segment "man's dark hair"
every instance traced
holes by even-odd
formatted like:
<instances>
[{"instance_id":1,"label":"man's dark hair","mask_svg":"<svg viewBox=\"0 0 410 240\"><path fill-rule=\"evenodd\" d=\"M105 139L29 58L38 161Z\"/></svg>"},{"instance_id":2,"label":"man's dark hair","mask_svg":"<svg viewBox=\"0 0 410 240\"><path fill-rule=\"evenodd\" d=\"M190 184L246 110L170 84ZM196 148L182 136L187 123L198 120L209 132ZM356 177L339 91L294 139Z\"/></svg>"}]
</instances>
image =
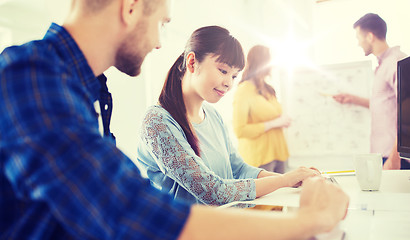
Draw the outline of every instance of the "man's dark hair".
<instances>
[{"instance_id":1,"label":"man's dark hair","mask_svg":"<svg viewBox=\"0 0 410 240\"><path fill-rule=\"evenodd\" d=\"M376 37L382 40L386 40L387 27L386 23L379 15L372 13L368 13L355 22L353 26L355 28L360 27L361 30L373 33Z\"/></svg>"}]
</instances>

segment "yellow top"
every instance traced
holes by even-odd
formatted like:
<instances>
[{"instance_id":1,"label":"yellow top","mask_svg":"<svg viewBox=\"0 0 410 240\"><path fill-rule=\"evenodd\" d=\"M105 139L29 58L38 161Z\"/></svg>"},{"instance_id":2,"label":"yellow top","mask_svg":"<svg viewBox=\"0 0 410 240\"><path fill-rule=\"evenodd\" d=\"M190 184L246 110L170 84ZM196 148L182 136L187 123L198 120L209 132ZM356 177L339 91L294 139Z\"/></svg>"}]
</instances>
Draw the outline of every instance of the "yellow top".
<instances>
[{"instance_id":1,"label":"yellow top","mask_svg":"<svg viewBox=\"0 0 410 240\"><path fill-rule=\"evenodd\" d=\"M275 119L282 114L282 107L274 95L268 100L258 93L255 85L249 81L245 81L239 85L234 95L233 108L233 121L234 131L238 139L238 149L245 162L253 166L258 166L269 163L274 160L286 161L289 156L288 149L282 128L274 128L266 132L264 122Z\"/></svg>"}]
</instances>

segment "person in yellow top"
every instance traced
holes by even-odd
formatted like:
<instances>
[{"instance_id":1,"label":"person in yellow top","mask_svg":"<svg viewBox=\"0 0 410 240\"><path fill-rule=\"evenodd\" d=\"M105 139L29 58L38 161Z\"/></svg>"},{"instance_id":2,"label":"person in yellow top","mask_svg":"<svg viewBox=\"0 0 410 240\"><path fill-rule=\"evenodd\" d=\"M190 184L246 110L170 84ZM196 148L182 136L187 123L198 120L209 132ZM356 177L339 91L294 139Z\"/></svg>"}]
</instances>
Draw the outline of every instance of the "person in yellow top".
<instances>
[{"instance_id":1,"label":"person in yellow top","mask_svg":"<svg viewBox=\"0 0 410 240\"><path fill-rule=\"evenodd\" d=\"M283 114L281 105L277 100L274 88L265 81L271 76L271 55L268 46L257 45L251 48L247 56L247 63L242 78L234 95L233 108L233 121L234 131L238 139L238 149L240 154L248 164L268 170L280 173L284 173L289 154L287 144L283 132L283 128L289 126L291 121L289 117Z\"/></svg>"}]
</instances>

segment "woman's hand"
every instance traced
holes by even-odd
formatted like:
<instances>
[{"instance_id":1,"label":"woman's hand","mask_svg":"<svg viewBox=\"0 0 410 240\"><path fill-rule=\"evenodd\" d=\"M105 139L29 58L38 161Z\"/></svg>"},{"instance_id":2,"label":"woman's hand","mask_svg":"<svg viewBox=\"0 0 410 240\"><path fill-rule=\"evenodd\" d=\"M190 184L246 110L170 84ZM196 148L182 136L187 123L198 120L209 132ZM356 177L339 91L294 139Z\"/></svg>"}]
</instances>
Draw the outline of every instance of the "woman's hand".
<instances>
[{"instance_id":1,"label":"woman's hand","mask_svg":"<svg viewBox=\"0 0 410 240\"><path fill-rule=\"evenodd\" d=\"M279 117L274 119L270 121L265 122L265 131L269 131L270 129L277 128L286 128L290 126L292 120L291 119L289 116L284 114L284 115L279 116Z\"/></svg>"},{"instance_id":2,"label":"woman's hand","mask_svg":"<svg viewBox=\"0 0 410 240\"><path fill-rule=\"evenodd\" d=\"M318 169L311 167L312 168L303 167L299 167L296 169L291 171L284 174L283 173L283 177L284 177L288 187L298 187L302 184L305 179L316 176L320 176L321 174Z\"/></svg>"}]
</instances>

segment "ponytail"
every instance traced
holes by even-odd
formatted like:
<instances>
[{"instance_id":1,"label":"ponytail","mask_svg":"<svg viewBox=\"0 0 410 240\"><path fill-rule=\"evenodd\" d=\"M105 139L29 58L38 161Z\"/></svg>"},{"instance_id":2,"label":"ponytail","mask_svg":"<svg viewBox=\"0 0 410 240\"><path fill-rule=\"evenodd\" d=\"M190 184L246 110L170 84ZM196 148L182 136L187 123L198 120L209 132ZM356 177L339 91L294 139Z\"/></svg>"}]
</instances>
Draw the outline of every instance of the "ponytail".
<instances>
[{"instance_id":1,"label":"ponytail","mask_svg":"<svg viewBox=\"0 0 410 240\"><path fill-rule=\"evenodd\" d=\"M186 113L186 108L183 97L181 84L182 78L185 72L184 53L177 58L177 59L169 71L164 84L163 88L159 97L159 102L162 107L167 110L176 121L180 125L184 132L188 142L198 157L200 153L199 141L191 124L188 120Z\"/></svg>"}]
</instances>

